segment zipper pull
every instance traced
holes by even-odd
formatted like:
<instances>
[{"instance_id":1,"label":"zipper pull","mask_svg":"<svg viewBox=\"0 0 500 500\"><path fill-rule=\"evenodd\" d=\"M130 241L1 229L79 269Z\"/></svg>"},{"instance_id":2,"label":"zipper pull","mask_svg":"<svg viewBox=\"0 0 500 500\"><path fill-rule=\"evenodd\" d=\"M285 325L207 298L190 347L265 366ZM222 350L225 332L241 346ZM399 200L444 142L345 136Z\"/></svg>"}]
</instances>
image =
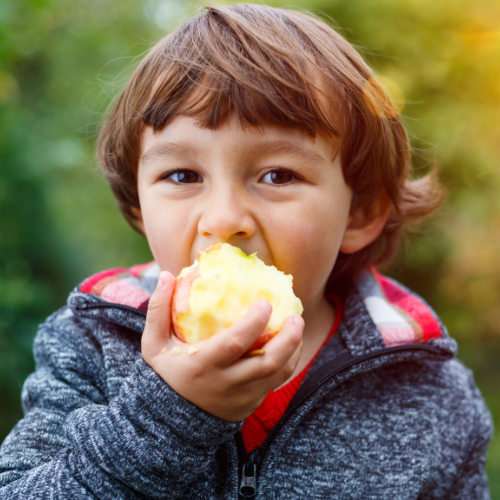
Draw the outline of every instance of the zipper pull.
<instances>
[{"instance_id":1,"label":"zipper pull","mask_svg":"<svg viewBox=\"0 0 500 500\"><path fill-rule=\"evenodd\" d=\"M247 462L242 466L241 473L241 480L240 484L239 493L243 498L247 499L254 498L257 493L257 479L259 459L258 456L258 449L255 449L249 457Z\"/></svg>"}]
</instances>

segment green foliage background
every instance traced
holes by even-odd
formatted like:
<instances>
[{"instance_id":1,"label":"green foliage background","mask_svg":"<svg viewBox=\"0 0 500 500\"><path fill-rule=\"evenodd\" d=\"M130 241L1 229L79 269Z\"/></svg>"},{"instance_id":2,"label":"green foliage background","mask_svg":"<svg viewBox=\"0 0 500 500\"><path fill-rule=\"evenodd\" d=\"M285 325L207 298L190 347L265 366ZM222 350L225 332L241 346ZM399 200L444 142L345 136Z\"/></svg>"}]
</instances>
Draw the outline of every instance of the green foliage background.
<instances>
[{"instance_id":1,"label":"green foliage background","mask_svg":"<svg viewBox=\"0 0 500 500\"><path fill-rule=\"evenodd\" d=\"M31 347L37 324L63 304L69 291L87 275L109 267L128 266L151 259L146 242L126 225L96 164L94 150L99 121L109 101L148 48L197 7L177 0L2 0L0 10L0 440L21 417L20 392L23 380L33 369ZM497 0L341 0L295 0L294 7L329 14L379 73L396 83L405 96L404 121L413 138L415 174L426 172L435 161L440 165L442 180L450 194L446 206L421 232L411 236L388 272L423 295L437 310L460 345L459 357L471 368L499 427L500 415L500 260L497 256L500 245L500 5ZM500 438L493 438L487 465L493 498L500 498ZM269 5L287 7L291 4L272 0Z\"/></svg>"}]
</instances>

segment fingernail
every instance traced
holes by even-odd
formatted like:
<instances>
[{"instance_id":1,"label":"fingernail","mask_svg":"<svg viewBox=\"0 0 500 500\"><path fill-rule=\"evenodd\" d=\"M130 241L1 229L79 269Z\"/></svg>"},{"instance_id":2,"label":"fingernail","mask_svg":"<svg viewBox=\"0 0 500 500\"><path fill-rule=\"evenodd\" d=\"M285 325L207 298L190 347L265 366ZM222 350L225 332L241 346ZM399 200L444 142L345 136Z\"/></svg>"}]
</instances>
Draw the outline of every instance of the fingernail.
<instances>
[{"instance_id":1,"label":"fingernail","mask_svg":"<svg viewBox=\"0 0 500 500\"><path fill-rule=\"evenodd\" d=\"M304 320L299 316L292 316L292 322L296 325L301 327L304 326Z\"/></svg>"},{"instance_id":2,"label":"fingernail","mask_svg":"<svg viewBox=\"0 0 500 500\"><path fill-rule=\"evenodd\" d=\"M271 310L271 306L269 302L266 300L262 299L257 302L257 306L262 310L268 312Z\"/></svg>"},{"instance_id":3,"label":"fingernail","mask_svg":"<svg viewBox=\"0 0 500 500\"><path fill-rule=\"evenodd\" d=\"M160 277L158 278L157 287L158 289L162 289L163 288L165 284L164 280Z\"/></svg>"}]
</instances>

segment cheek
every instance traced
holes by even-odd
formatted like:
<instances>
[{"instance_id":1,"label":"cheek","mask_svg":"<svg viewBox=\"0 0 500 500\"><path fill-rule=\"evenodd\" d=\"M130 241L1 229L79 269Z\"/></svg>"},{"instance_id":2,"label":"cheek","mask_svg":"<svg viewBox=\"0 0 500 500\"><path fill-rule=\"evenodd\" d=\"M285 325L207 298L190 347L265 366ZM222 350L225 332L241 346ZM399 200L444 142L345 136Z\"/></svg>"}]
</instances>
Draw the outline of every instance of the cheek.
<instances>
[{"instance_id":1,"label":"cheek","mask_svg":"<svg viewBox=\"0 0 500 500\"><path fill-rule=\"evenodd\" d=\"M276 225L272 231L274 243L273 257L277 266L285 272L294 275L294 291L306 304L309 298L321 293L328 277L335 263L344 232L347 219L347 211L326 202L324 203L310 204L308 209L295 214L289 213L286 222L280 228Z\"/></svg>"},{"instance_id":2,"label":"cheek","mask_svg":"<svg viewBox=\"0 0 500 500\"><path fill-rule=\"evenodd\" d=\"M177 276L182 268L193 263L186 261L186 255L190 254L183 249L187 245L188 233L189 235L188 215L188 211L176 211L164 204L155 204L153 203L143 208L143 217L145 232L148 242L150 248L154 258L162 270L166 270Z\"/></svg>"}]
</instances>

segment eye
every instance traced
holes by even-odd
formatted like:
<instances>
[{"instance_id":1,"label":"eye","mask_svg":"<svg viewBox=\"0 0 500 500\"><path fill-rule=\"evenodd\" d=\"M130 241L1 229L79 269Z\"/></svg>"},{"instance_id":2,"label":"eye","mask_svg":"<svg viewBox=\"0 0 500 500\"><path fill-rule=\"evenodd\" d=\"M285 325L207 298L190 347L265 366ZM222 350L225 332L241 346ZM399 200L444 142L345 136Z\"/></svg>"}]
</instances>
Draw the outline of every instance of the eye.
<instances>
[{"instance_id":1,"label":"eye","mask_svg":"<svg viewBox=\"0 0 500 500\"><path fill-rule=\"evenodd\" d=\"M188 170L175 170L170 172L169 172L163 176L163 178L172 182L180 184L182 183L187 184L193 183L202 182L202 177L195 172Z\"/></svg>"},{"instance_id":2,"label":"eye","mask_svg":"<svg viewBox=\"0 0 500 500\"><path fill-rule=\"evenodd\" d=\"M293 173L287 170L283 169L276 169L269 172L264 175L261 180L263 183L278 185L287 184L293 181L295 177Z\"/></svg>"}]
</instances>

